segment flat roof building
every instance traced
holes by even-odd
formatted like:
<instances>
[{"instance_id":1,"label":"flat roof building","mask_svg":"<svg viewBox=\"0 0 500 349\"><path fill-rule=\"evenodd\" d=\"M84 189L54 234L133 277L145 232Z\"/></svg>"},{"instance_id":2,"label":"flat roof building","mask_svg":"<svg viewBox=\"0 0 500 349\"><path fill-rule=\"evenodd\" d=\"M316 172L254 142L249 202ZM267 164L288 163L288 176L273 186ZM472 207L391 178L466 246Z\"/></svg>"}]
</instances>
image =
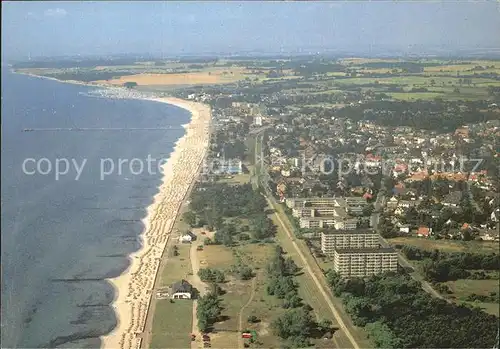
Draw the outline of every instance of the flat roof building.
<instances>
[{"instance_id":1,"label":"flat roof building","mask_svg":"<svg viewBox=\"0 0 500 349\"><path fill-rule=\"evenodd\" d=\"M321 232L321 249L324 254L329 255L334 255L334 249L354 249L373 248L377 248L380 246L379 239L379 234L378 234L372 230L366 229L360 230L344 230Z\"/></svg>"},{"instance_id":2,"label":"flat roof building","mask_svg":"<svg viewBox=\"0 0 500 349\"><path fill-rule=\"evenodd\" d=\"M396 251L391 248L358 248L354 249L335 249L333 257L334 259L334 270L342 276L346 278L359 277L365 277L377 274L391 271L396 272L398 269L398 256Z\"/></svg>"}]
</instances>

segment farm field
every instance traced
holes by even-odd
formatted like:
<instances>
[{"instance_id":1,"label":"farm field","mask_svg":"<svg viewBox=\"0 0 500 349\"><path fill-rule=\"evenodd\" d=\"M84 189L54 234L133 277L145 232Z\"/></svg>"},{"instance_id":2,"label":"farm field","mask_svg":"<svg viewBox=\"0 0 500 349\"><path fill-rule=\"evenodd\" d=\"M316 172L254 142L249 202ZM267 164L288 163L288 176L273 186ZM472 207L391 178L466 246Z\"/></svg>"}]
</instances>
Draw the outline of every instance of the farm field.
<instances>
[{"instance_id":1,"label":"farm field","mask_svg":"<svg viewBox=\"0 0 500 349\"><path fill-rule=\"evenodd\" d=\"M97 83L115 85L122 85L127 82L135 82L139 85L187 85L210 84L218 84L229 83L242 80L246 77L246 70L240 68L236 69L231 68L231 70L220 70L204 71L184 73L152 74L140 74L124 76L116 79L95 81Z\"/></svg>"}]
</instances>

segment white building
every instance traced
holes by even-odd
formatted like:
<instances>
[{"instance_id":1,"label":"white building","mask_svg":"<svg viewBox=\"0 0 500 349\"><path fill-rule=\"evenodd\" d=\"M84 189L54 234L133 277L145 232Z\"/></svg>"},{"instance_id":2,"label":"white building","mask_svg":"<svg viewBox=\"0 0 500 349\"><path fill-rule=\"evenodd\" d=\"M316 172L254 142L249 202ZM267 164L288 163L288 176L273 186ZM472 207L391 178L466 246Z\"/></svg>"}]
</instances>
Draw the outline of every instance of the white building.
<instances>
[{"instance_id":1,"label":"white building","mask_svg":"<svg viewBox=\"0 0 500 349\"><path fill-rule=\"evenodd\" d=\"M195 240L196 240L196 235L191 232L187 232L179 237L179 241L182 243L190 243Z\"/></svg>"},{"instance_id":2,"label":"white building","mask_svg":"<svg viewBox=\"0 0 500 349\"><path fill-rule=\"evenodd\" d=\"M173 284L172 285L170 289L170 297L173 299L191 299L193 294L193 289L192 285L188 282L186 280L182 279L182 280Z\"/></svg>"}]
</instances>

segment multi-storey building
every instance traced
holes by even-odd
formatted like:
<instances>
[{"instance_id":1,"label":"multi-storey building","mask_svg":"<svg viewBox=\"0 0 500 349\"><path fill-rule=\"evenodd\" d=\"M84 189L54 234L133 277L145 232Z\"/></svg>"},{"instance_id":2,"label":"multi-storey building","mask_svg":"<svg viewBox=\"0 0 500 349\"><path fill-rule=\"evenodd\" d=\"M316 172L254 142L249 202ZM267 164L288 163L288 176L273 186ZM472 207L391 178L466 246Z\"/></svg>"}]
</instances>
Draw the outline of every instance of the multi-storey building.
<instances>
[{"instance_id":1,"label":"multi-storey building","mask_svg":"<svg viewBox=\"0 0 500 349\"><path fill-rule=\"evenodd\" d=\"M336 221L334 225L335 229L342 230L352 230L356 229L358 224L358 220L355 218L347 218L340 220Z\"/></svg>"},{"instance_id":2,"label":"multi-storey building","mask_svg":"<svg viewBox=\"0 0 500 349\"><path fill-rule=\"evenodd\" d=\"M379 239L379 235L372 230L365 229L363 230L344 230L324 232L321 233L321 249L324 254L329 255L334 255L335 249L354 249L373 248L377 248L380 246Z\"/></svg>"},{"instance_id":3,"label":"multi-storey building","mask_svg":"<svg viewBox=\"0 0 500 349\"><path fill-rule=\"evenodd\" d=\"M299 218L302 217L317 217L324 216L339 217L343 218L347 217L347 213L344 208L329 206L317 206L313 207L300 207L292 209L292 215Z\"/></svg>"},{"instance_id":4,"label":"multi-storey building","mask_svg":"<svg viewBox=\"0 0 500 349\"><path fill-rule=\"evenodd\" d=\"M313 228L320 228L333 227L336 221L336 217L304 217L300 218L299 223L300 228L310 229Z\"/></svg>"},{"instance_id":5,"label":"multi-storey building","mask_svg":"<svg viewBox=\"0 0 500 349\"><path fill-rule=\"evenodd\" d=\"M329 197L316 197L312 198L287 198L286 203L286 205L290 208L308 207L321 206L337 206L339 205L335 205L335 200L336 202L337 198Z\"/></svg>"},{"instance_id":6,"label":"multi-storey building","mask_svg":"<svg viewBox=\"0 0 500 349\"><path fill-rule=\"evenodd\" d=\"M362 249L338 249L334 250L334 270L342 276L347 278L354 277L364 277L390 271L397 271L398 267L398 256L396 251L390 248L366 248Z\"/></svg>"}]
</instances>

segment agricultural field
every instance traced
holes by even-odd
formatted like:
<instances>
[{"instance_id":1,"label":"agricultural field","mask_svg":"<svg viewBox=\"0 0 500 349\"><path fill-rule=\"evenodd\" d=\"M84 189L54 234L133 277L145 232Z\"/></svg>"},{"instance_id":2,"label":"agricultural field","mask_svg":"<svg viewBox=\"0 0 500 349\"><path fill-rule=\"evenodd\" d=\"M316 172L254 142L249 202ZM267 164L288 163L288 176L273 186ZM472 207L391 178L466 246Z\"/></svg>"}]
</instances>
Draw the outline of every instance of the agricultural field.
<instances>
[{"instance_id":1,"label":"agricultural field","mask_svg":"<svg viewBox=\"0 0 500 349\"><path fill-rule=\"evenodd\" d=\"M123 76L119 78L115 79L94 82L102 84L118 85L120 86L127 82L136 82L139 86L161 85L165 86L176 85L188 85L211 84L218 84L231 83L237 81L243 80L247 77L253 77L250 72L243 68L232 68L228 69L211 69L196 71L185 73L166 73L162 74L158 73L154 74L148 73Z\"/></svg>"}]
</instances>

